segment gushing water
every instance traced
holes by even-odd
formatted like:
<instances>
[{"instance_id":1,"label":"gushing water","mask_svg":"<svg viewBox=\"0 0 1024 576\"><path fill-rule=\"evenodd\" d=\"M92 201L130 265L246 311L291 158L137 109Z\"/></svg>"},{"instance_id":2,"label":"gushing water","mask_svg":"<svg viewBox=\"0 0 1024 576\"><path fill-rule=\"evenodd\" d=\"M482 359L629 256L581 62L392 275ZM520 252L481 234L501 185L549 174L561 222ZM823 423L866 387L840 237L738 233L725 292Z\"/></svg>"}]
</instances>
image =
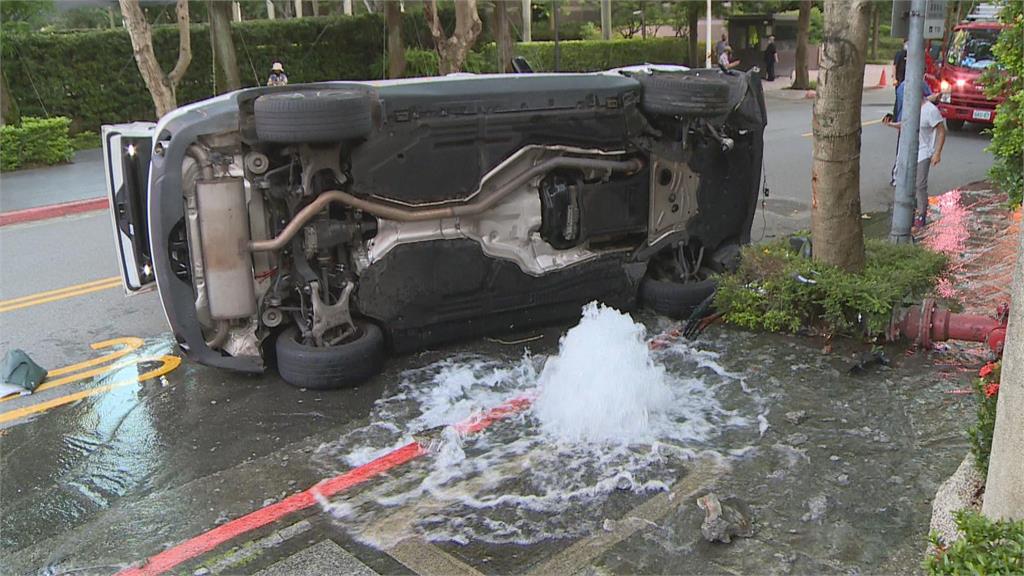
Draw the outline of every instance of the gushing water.
<instances>
[{"instance_id":1,"label":"gushing water","mask_svg":"<svg viewBox=\"0 0 1024 576\"><path fill-rule=\"evenodd\" d=\"M756 417L763 401L748 389L741 376L720 366L717 352L699 350L681 342L653 353L646 344L646 327L614 309L590 303L583 310L580 323L562 336L557 354L549 356L525 354L516 359L462 353L404 373L397 391L378 401L370 424L320 448L319 457L334 472L363 463L430 430L444 429L432 435L430 456L413 464L406 474L373 488L373 496L360 505L324 506L354 535L366 543L384 548L414 532L435 541L527 544L553 538L571 537L599 530L612 493L646 493L665 490L698 454L730 459L757 438ZM523 394L537 395L532 410L507 418L478 434L462 436L451 425ZM398 507L416 523L404 527L382 521ZM714 444L725 430L736 430L741 443ZM727 409L718 396L731 398Z\"/></svg>"},{"instance_id":2,"label":"gushing water","mask_svg":"<svg viewBox=\"0 0 1024 576\"><path fill-rule=\"evenodd\" d=\"M664 367L656 364L644 339L645 328L628 316L611 308L591 303L584 308L581 322L562 337L558 355L548 360L539 378L540 393L534 405L534 412L543 431L557 438L570 441L632 443L651 439L651 419L661 417L674 397L667 383Z\"/></svg>"}]
</instances>

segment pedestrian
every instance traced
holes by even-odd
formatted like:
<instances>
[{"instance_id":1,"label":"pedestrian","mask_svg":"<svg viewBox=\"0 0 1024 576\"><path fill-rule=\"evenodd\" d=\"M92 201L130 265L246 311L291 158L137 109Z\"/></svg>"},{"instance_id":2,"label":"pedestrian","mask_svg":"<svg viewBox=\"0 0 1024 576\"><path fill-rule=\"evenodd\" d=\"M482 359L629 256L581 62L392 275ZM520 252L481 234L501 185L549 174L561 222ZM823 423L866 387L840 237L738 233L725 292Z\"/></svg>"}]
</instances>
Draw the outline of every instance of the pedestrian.
<instances>
[{"instance_id":1,"label":"pedestrian","mask_svg":"<svg viewBox=\"0 0 1024 576\"><path fill-rule=\"evenodd\" d=\"M928 207L928 180L930 167L939 165L946 137L946 127L944 119L936 106L927 98L922 98L920 111L919 146L917 156L917 171L914 189L916 200L916 212L913 226L922 227L926 224ZM901 127L902 121L885 119L884 124L897 129ZM896 175L898 179L904 166L903 162L898 152Z\"/></svg>"},{"instance_id":2,"label":"pedestrian","mask_svg":"<svg viewBox=\"0 0 1024 576\"><path fill-rule=\"evenodd\" d=\"M769 35L767 39L767 45L764 51L764 60L766 76L767 81L774 81L775 77L775 66L779 61L779 56L774 41L775 39L773 35Z\"/></svg>"},{"instance_id":3,"label":"pedestrian","mask_svg":"<svg viewBox=\"0 0 1024 576\"><path fill-rule=\"evenodd\" d=\"M897 51L893 60L894 69L895 87L898 91L905 79L907 51L908 44L905 40L900 50ZM897 107L901 106L901 99L898 95L894 105L893 116L898 118Z\"/></svg>"},{"instance_id":4,"label":"pedestrian","mask_svg":"<svg viewBox=\"0 0 1024 576\"><path fill-rule=\"evenodd\" d=\"M284 86L288 84L288 80L281 62L274 62L272 66L272 70L267 82L267 86Z\"/></svg>"},{"instance_id":5,"label":"pedestrian","mask_svg":"<svg viewBox=\"0 0 1024 576\"><path fill-rule=\"evenodd\" d=\"M719 66L726 70L734 68L742 63L738 60L730 61L731 52L732 52L731 46L725 45L718 59Z\"/></svg>"},{"instance_id":6,"label":"pedestrian","mask_svg":"<svg viewBox=\"0 0 1024 576\"><path fill-rule=\"evenodd\" d=\"M901 83L896 89L896 102L894 108L894 113L883 118L883 123L889 121L897 123L902 122L902 110L903 104L905 83ZM897 141L896 158L891 170L891 175L890 186L896 187L896 174L899 163L899 137L897 134ZM932 94L929 86L927 82L922 82L922 98L934 102L938 94Z\"/></svg>"},{"instance_id":7,"label":"pedestrian","mask_svg":"<svg viewBox=\"0 0 1024 576\"><path fill-rule=\"evenodd\" d=\"M721 40L715 44L715 58L720 59L726 48L728 46L727 35L724 30L721 34Z\"/></svg>"}]
</instances>

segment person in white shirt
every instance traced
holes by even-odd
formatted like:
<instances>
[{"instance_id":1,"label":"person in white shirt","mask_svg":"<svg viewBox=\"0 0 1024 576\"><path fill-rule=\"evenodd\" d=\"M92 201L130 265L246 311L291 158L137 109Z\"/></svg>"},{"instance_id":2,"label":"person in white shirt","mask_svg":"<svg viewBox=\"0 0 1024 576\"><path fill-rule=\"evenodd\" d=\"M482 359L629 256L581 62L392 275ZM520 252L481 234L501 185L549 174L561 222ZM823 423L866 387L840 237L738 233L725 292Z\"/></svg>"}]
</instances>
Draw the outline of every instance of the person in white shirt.
<instances>
[{"instance_id":1,"label":"person in white shirt","mask_svg":"<svg viewBox=\"0 0 1024 576\"><path fill-rule=\"evenodd\" d=\"M941 161L941 155L946 137L946 127L945 122L938 108L926 98L922 98L919 133L919 145L917 157L917 171L915 183L915 192L917 207L914 225L922 228L926 223L928 207L928 179L930 167L938 165ZM903 121L894 121L886 119L884 123L893 128L899 129ZM898 156L897 161L896 179L899 180L903 163ZM901 150L898 155L903 155Z\"/></svg>"},{"instance_id":2,"label":"person in white shirt","mask_svg":"<svg viewBox=\"0 0 1024 576\"><path fill-rule=\"evenodd\" d=\"M719 56L719 65L725 69L729 69L734 68L740 64L740 61L738 60L730 62L730 56L732 51L731 46L726 45Z\"/></svg>"}]
</instances>

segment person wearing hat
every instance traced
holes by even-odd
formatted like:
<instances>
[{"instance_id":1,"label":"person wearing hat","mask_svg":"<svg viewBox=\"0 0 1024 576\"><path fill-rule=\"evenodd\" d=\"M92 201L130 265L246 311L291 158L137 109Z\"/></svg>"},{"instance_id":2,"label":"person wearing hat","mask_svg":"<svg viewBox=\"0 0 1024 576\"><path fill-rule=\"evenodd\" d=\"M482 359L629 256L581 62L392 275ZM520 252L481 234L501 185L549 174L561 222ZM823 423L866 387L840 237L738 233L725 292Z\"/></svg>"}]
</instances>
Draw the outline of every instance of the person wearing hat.
<instances>
[{"instance_id":1,"label":"person wearing hat","mask_svg":"<svg viewBox=\"0 0 1024 576\"><path fill-rule=\"evenodd\" d=\"M284 71L283 65L279 62L274 62L272 66L272 71L268 79L267 84L269 86L283 86L288 84L288 79Z\"/></svg>"},{"instance_id":2,"label":"person wearing hat","mask_svg":"<svg viewBox=\"0 0 1024 576\"><path fill-rule=\"evenodd\" d=\"M718 62L721 67L725 69L730 69L734 68L740 64L740 60L730 61L730 57L732 52L731 46L727 45L723 47Z\"/></svg>"}]
</instances>

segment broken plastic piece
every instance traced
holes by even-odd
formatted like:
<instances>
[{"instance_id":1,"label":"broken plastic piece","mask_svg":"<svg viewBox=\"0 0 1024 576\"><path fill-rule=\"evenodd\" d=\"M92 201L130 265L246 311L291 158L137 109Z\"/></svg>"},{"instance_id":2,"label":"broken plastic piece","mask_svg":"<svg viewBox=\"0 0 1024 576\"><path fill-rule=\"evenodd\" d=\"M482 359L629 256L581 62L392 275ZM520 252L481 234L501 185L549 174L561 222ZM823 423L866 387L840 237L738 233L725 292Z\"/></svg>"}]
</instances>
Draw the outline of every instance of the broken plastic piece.
<instances>
[{"instance_id":1,"label":"broken plastic piece","mask_svg":"<svg viewBox=\"0 0 1024 576\"><path fill-rule=\"evenodd\" d=\"M31 394L46 377L47 371L37 364L21 349L10 350L4 357L0 369L0 397L8 396L12 394Z\"/></svg>"}]
</instances>

